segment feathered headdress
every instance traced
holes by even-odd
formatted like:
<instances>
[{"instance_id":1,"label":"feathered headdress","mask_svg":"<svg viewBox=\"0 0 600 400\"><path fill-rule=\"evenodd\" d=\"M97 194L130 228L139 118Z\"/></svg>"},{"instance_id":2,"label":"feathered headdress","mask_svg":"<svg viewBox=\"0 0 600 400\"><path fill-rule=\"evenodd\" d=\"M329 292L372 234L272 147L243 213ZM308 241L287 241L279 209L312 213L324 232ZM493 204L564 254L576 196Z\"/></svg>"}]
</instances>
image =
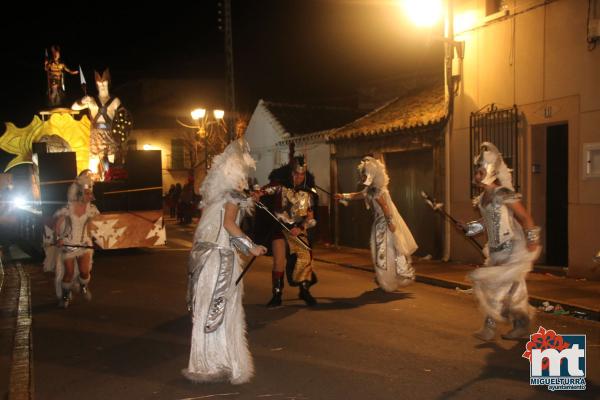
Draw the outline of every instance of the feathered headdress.
<instances>
[{"instance_id":1,"label":"feathered headdress","mask_svg":"<svg viewBox=\"0 0 600 400\"><path fill-rule=\"evenodd\" d=\"M255 160L251 157L248 143L244 140L240 138L230 143L222 153L213 158L211 167L200 188L200 193L202 196L202 200L205 205L221 200L229 191L242 191L248 189L248 175L251 169L255 169Z\"/></svg>"},{"instance_id":2,"label":"feathered headdress","mask_svg":"<svg viewBox=\"0 0 600 400\"><path fill-rule=\"evenodd\" d=\"M372 186L376 188L381 189L387 186L389 182L389 178L384 163L371 156L367 156L363 158L358 166L358 170L362 180L362 184L366 186Z\"/></svg>"},{"instance_id":3,"label":"feathered headdress","mask_svg":"<svg viewBox=\"0 0 600 400\"><path fill-rule=\"evenodd\" d=\"M93 190L93 180L88 170L83 170L75 180L69 187L67 195L68 201L72 202L81 200L83 198L83 194L85 190Z\"/></svg>"},{"instance_id":4,"label":"feathered headdress","mask_svg":"<svg viewBox=\"0 0 600 400\"><path fill-rule=\"evenodd\" d=\"M507 166L504 161L501 154L495 145L490 142L483 142L480 147L480 154L475 157L474 164L477 168L485 169L486 174L482 182L486 185L490 185L496 180L498 180L502 186L514 191L512 180L512 175L511 171Z\"/></svg>"}]
</instances>

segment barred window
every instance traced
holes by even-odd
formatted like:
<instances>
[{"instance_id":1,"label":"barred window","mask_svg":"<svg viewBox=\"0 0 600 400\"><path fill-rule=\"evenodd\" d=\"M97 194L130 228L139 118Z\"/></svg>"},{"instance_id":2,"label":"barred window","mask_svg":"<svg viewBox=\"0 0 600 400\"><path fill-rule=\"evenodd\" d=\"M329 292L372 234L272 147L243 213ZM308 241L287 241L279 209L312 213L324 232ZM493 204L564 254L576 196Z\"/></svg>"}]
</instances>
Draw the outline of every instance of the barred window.
<instances>
[{"instance_id":1,"label":"barred window","mask_svg":"<svg viewBox=\"0 0 600 400\"><path fill-rule=\"evenodd\" d=\"M519 175L518 140L518 111L516 105L511 108L502 109L498 109L494 103L470 114L470 149L471 161L479 154L481 142L491 142L499 149L507 166L512 169L513 180L513 184L517 192L520 188ZM476 187L472 186L471 195L476 196L480 190ZM471 183L473 180L473 170L472 161L469 164Z\"/></svg>"}]
</instances>

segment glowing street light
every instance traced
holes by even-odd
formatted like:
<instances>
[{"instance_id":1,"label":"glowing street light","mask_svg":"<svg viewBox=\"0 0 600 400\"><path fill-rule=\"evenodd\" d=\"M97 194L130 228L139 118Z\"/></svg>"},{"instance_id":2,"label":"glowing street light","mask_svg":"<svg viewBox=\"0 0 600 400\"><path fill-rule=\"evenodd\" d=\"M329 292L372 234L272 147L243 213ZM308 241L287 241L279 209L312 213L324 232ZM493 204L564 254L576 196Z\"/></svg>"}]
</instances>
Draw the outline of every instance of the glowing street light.
<instances>
[{"instance_id":1,"label":"glowing street light","mask_svg":"<svg viewBox=\"0 0 600 400\"><path fill-rule=\"evenodd\" d=\"M219 110L217 109L213 111L214 118L218 120L220 120L224 118L224 114L225 114L224 110Z\"/></svg>"},{"instance_id":2,"label":"glowing street light","mask_svg":"<svg viewBox=\"0 0 600 400\"><path fill-rule=\"evenodd\" d=\"M206 114L206 110L202 108L197 108L199 109L193 109L195 110L191 111L191 115L192 119L197 120L204 118Z\"/></svg>"},{"instance_id":3,"label":"glowing street light","mask_svg":"<svg viewBox=\"0 0 600 400\"><path fill-rule=\"evenodd\" d=\"M210 128L214 123L218 124L222 122L226 111L218 109L212 110L212 113L214 120L210 120L209 114L207 114L207 110L203 108L198 108L191 111L191 116L193 120L197 121L198 134L204 141L204 161L205 171L208 171L209 153L208 146L209 148L209 132Z\"/></svg>"},{"instance_id":4,"label":"glowing street light","mask_svg":"<svg viewBox=\"0 0 600 400\"><path fill-rule=\"evenodd\" d=\"M442 19L443 13L443 9L442 0L401 0L401 5L405 12L413 22L416 25L420 27L431 27L437 24Z\"/></svg>"}]
</instances>

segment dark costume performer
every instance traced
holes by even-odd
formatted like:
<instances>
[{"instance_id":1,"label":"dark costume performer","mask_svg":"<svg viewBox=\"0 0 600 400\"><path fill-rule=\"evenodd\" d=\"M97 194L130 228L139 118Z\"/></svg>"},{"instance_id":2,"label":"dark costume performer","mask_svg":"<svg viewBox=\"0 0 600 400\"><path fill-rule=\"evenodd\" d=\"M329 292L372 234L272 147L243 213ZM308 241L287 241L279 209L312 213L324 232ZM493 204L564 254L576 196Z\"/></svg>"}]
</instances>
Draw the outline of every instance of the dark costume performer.
<instances>
[{"instance_id":1,"label":"dark costume performer","mask_svg":"<svg viewBox=\"0 0 600 400\"><path fill-rule=\"evenodd\" d=\"M78 74L78 71L72 71L64 64L60 58L60 46L51 46L52 60L45 59L44 68L47 74L48 88L48 104L53 107L57 107L61 105L65 95L64 82L64 72L66 72L73 75Z\"/></svg>"},{"instance_id":2,"label":"dark costume performer","mask_svg":"<svg viewBox=\"0 0 600 400\"><path fill-rule=\"evenodd\" d=\"M317 203L314 187L314 177L307 169L303 157L294 157L290 163L271 172L269 176L270 183L262 189L263 196L262 201L269 208L271 212L289 231L285 229L263 211L257 213L257 225L262 230L256 233L256 238L262 240L264 244L271 247L274 265L272 274L273 296L266 306L270 308L281 306L284 283L283 278L286 273L290 286L300 286L299 297L310 306L314 306L317 302L310 293L309 289L317 280L313 268L308 230L316 226L316 221L313 208ZM285 274L282 267L285 266Z\"/></svg>"}]
</instances>

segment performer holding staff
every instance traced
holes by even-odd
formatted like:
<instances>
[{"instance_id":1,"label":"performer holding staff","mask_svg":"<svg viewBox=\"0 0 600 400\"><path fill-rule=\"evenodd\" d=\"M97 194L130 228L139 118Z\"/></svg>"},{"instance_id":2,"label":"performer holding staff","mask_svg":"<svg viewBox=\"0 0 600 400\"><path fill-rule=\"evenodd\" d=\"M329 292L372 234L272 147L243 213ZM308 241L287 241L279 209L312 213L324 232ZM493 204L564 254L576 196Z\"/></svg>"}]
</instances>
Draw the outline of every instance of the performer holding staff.
<instances>
[{"instance_id":1,"label":"performer holding staff","mask_svg":"<svg viewBox=\"0 0 600 400\"><path fill-rule=\"evenodd\" d=\"M46 248L46 259L44 263L44 271L55 271L56 294L59 299L59 307L64 308L68 307L72 298L72 289L79 289L87 301L91 300L91 293L89 289L94 250L90 232L91 220L100 213L95 205L91 203L93 199L93 181L89 170L84 170L71 185L68 190L68 204L55 213L54 238L53 243Z\"/></svg>"},{"instance_id":2,"label":"performer holding staff","mask_svg":"<svg viewBox=\"0 0 600 400\"><path fill-rule=\"evenodd\" d=\"M257 196L263 196L264 202L269 210L257 212L257 224L259 229L255 233L255 237L265 240L266 245L271 246L273 257L272 282L272 298L267 304L268 309L282 306L282 299L285 274L290 286L299 286L299 297L309 306L315 306L317 301L310 292L310 287L318 281L313 270L312 255L309 240L309 229L316 227L317 221L314 211L317 203L314 176L308 170L303 156L292 157L289 163L270 172L269 178L270 183L258 192Z\"/></svg>"},{"instance_id":3,"label":"performer holding staff","mask_svg":"<svg viewBox=\"0 0 600 400\"><path fill-rule=\"evenodd\" d=\"M483 327L473 335L484 341L494 340L496 333L496 323L502 321L511 321L514 329L501 336L505 339L519 339L528 337L530 333L530 322L533 309L529 304L525 278L540 253L540 228L534 225L534 221L521 202L521 195L514 191L511 172L504 162L502 156L494 144L485 141L481 146L481 151L474 161L474 183L482 189L481 194L474 199L474 205L478 207L483 219L465 224L459 222L459 227L463 228L470 237L486 230L488 239L484 252L486 256L485 266L470 273L469 277L473 284L474 293L485 316Z\"/></svg>"},{"instance_id":4,"label":"performer holding staff","mask_svg":"<svg viewBox=\"0 0 600 400\"><path fill-rule=\"evenodd\" d=\"M189 264L188 306L192 312L193 320L190 355L188 367L182 371L184 376L193 382L208 382L228 380L233 384L247 383L255 372L246 337L246 326L242 302L243 284L236 285L235 280L242 271L237 252L258 256L266 253L266 247L254 244L241 230L238 225L243 213L251 211L253 204L251 199L243 192L248 189L247 179L249 170L256 165L250 154L247 143L240 139L229 144L223 153L213 159L212 166L199 189L203 199L203 213L195 233Z\"/></svg>"},{"instance_id":5,"label":"performer holding staff","mask_svg":"<svg viewBox=\"0 0 600 400\"><path fill-rule=\"evenodd\" d=\"M364 189L360 192L335 194L335 200L355 200L364 199L367 208L373 208L374 220L371 231L370 246L376 274L376 282L385 292L392 292L413 282L415 278L415 271L411 264L411 256L418 247L408 227L399 213L391 198L388 190L389 178L384 164L369 154L361 160L358 169Z\"/></svg>"}]
</instances>

